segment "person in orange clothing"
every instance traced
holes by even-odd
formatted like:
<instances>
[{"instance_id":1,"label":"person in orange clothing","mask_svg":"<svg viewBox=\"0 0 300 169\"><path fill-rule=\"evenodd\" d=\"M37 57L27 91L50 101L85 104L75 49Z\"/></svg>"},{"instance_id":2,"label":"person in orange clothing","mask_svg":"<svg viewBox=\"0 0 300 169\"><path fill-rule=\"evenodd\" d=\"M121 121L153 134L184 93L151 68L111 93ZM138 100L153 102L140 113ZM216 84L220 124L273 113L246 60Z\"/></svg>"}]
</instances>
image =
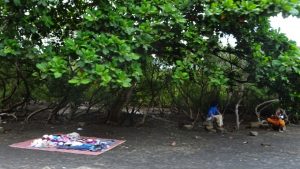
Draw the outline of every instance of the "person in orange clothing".
<instances>
[{"instance_id":1,"label":"person in orange clothing","mask_svg":"<svg viewBox=\"0 0 300 169\"><path fill-rule=\"evenodd\" d=\"M276 130L282 131L286 129L286 124L285 120L287 117L287 116L284 110L280 108L278 108L275 113L275 115L270 116L272 117L267 118L267 122L270 124L271 124L272 128Z\"/></svg>"}]
</instances>

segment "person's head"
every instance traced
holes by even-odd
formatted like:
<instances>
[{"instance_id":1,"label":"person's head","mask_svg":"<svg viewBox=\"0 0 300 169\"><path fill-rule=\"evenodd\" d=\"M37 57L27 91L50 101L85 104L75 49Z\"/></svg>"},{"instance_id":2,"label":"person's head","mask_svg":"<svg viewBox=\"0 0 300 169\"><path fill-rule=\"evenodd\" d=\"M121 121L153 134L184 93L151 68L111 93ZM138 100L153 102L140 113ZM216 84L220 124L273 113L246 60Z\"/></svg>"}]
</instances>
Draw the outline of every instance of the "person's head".
<instances>
[{"instance_id":1,"label":"person's head","mask_svg":"<svg viewBox=\"0 0 300 169\"><path fill-rule=\"evenodd\" d=\"M277 108L276 113L277 114L283 114L283 110L281 108Z\"/></svg>"}]
</instances>

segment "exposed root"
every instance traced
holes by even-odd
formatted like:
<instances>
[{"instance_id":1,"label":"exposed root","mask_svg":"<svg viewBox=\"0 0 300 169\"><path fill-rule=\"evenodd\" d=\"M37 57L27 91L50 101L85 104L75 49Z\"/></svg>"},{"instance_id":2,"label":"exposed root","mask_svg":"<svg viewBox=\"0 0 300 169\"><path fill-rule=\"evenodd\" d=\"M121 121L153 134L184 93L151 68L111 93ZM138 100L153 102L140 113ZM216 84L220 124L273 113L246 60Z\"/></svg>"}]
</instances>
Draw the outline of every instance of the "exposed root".
<instances>
[{"instance_id":1,"label":"exposed root","mask_svg":"<svg viewBox=\"0 0 300 169\"><path fill-rule=\"evenodd\" d=\"M46 110L51 109L50 107L45 107L47 108L42 108L35 111L31 113L26 117L25 122L28 123L30 118L35 115Z\"/></svg>"},{"instance_id":2,"label":"exposed root","mask_svg":"<svg viewBox=\"0 0 300 169\"><path fill-rule=\"evenodd\" d=\"M16 117L15 113L1 113L0 115L0 119L2 119L2 116L10 116L14 118L16 120L18 120L17 115Z\"/></svg>"}]
</instances>

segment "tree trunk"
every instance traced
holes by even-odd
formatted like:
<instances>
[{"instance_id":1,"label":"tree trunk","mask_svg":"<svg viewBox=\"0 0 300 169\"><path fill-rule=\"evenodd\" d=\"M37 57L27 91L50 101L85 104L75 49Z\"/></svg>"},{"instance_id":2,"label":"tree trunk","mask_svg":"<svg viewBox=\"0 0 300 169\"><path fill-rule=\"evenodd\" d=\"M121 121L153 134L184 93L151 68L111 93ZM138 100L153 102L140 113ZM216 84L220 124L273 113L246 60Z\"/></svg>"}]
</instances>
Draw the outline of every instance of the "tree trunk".
<instances>
[{"instance_id":1,"label":"tree trunk","mask_svg":"<svg viewBox=\"0 0 300 169\"><path fill-rule=\"evenodd\" d=\"M60 102L56 105L50 113L47 119L47 123L50 124L57 119L57 112L62 108L66 106L67 105L66 101L67 103L67 96L64 96Z\"/></svg>"},{"instance_id":2,"label":"tree trunk","mask_svg":"<svg viewBox=\"0 0 300 169\"><path fill-rule=\"evenodd\" d=\"M239 117L239 108L240 104L243 99L244 93L244 85L241 85L241 88L238 95L240 96L240 98L237 103L235 107L236 122L236 129L239 130L240 126L240 122L241 124Z\"/></svg>"},{"instance_id":3,"label":"tree trunk","mask_svg":"<svg viewBox=\"0 0 300 169\"><path fill-rule=\"evenodd\" d=\"M135 84L128 89L125 89L121 91L117 98L111 106L108 117L107 122L107 123L111 123L118 124L121 122L121 111L124 106L128 103L131 97L133 90L135 86Z\"/></svg>"},{"instance_id":4,"label":"tree trunk","mask_svg":"<svg viewBox=\"0 0 300 169\"><path fill-rule=\"evenodd\" d=\"M235 107L236 122L236 129L239 130L240 125L239 114L239 110L240 102L242 101L242 97L241 100L240 98Z\"/></svg>"}]
</instances>

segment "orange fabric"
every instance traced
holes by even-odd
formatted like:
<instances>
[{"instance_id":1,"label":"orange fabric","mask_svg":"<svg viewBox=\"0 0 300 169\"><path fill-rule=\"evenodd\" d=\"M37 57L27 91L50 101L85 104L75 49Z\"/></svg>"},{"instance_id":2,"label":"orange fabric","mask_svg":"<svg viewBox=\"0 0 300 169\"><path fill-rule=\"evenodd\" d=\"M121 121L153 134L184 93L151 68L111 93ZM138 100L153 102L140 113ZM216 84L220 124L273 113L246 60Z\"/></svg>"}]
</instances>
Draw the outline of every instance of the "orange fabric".
<instances>
[{"instance_id":1,"label":"orange fabric","mask_svg":"<svg viewBox=\"0 0 300 169\"><path fill-rule=\"evenodd\" d=\"M267 118L267 122L270 123L275 126L284 127L285 125L285 121L281 119L272 117L271 118Z\"/></svg>"}]
</instances>

